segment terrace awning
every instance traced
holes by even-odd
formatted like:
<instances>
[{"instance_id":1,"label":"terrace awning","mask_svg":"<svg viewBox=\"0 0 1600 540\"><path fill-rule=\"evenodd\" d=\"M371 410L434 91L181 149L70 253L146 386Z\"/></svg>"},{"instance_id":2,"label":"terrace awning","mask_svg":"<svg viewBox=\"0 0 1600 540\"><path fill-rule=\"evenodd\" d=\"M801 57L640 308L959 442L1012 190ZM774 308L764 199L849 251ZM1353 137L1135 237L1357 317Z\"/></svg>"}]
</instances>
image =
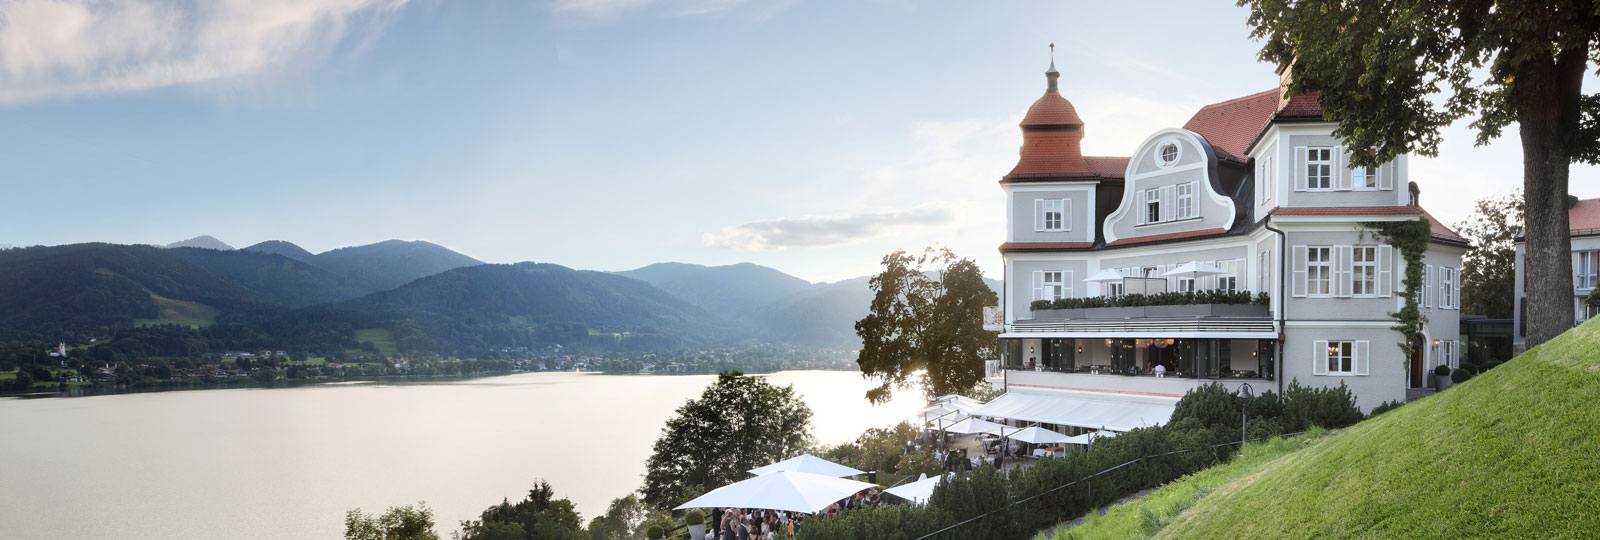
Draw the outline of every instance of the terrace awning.
<instances>
[{"instance_id":1,"label":"terrace awning","mask_svg":"<svg viewBox=\"0 0 1600 540\"><path fill-rule=\"evenodd\" d=\"M974 415L1009 419L1022 421L1074 426L1123 432L1138 428L1164 424L1169 420L1178 402L1177 398L1116 393L1024 388L1015 388L975 411Z\"/></svg>"}]
</instances>

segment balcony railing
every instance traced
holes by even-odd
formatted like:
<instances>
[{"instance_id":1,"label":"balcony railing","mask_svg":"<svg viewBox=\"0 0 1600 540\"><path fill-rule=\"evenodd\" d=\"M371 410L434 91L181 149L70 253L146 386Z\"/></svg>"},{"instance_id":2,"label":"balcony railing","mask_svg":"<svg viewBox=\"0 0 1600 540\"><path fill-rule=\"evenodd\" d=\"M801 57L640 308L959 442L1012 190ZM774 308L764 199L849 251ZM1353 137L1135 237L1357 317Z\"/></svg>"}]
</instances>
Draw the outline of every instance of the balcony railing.
<instances>
[{"instance_id":1,"label":"balcony railing","mask_svg":"<svg viewBox=\"0 0 1600 540\"><path fill-rule=\"evenodd\" d=\"M999 306L988 306L983 308L983 326L985 330L994 331L1000 331L1004 329L1004 314Z\"/></svg>"}]
</instances>

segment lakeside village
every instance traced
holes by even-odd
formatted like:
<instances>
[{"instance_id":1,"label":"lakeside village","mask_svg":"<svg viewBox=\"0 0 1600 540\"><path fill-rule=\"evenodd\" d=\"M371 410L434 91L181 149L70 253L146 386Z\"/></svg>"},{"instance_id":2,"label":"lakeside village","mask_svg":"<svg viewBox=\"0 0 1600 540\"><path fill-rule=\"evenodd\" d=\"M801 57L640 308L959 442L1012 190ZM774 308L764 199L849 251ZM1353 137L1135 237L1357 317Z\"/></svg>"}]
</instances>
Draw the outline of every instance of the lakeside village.
<instances>
[{"instance_id":1,"label":"lakeside village","mask_svg":"<svg viewBox=\"0 0 1600 540\"><path fill-rule=\"evenodd\" d=\"M208 353L182 357L145 357L130 361L99 358L92 347L102 340L93 337L88 343L74 347L61 342L26 359L0 358L0 393L73 392L106 389L149 389L251 385L269 385L394 378L423 379L504 375L519 373L569 371L611 374L713 374L734 369L749 373L768 373L786 370L856 370L855 351L763 345L652 353L568 353L559 345L544 348L506 347L487 351L477 358L422 353L388 354L365 342L363 348L325 357L312 357L305 353L273 349Z\"/></svg>"}]
</instances>

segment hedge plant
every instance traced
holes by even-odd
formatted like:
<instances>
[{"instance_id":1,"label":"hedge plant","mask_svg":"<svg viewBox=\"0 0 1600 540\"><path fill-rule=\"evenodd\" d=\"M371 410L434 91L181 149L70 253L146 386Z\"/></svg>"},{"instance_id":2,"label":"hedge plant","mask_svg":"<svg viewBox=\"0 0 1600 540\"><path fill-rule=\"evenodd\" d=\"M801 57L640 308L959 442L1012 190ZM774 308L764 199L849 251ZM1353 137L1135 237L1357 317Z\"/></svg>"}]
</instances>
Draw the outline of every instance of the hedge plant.
<instances>
[{"instance_id":1,"label":"hedge plant","mask_svg":"<svg viewBox=\"0 0 1600 540\"><path fill-rule=\"evenodd\" d=\"M1234 305L1249 304L1268 306L1269 296L1265 291L1254 295L1247 291L1231 291L1223 289L1211 289L1191 292L1167 292L1151 294L1131 294L1108 297L1104 296L1047 300L1038 300L1031 303L1030 308L1035 311L1051 309L1073 309L1111 307L1131 307L1177 305L1226 304Z\"/></svg>"}]
</instances>

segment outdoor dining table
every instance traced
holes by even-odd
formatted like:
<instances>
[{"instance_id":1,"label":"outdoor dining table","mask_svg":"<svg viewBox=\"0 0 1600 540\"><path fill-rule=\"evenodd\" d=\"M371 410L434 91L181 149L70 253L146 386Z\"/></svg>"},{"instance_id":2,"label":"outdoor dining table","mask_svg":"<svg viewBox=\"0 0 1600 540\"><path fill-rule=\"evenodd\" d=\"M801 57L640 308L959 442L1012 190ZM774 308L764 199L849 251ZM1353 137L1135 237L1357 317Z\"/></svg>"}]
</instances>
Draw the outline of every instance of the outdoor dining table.
<instances>
[{"instance_id":1,"label":"outdoor dining table","mask_svg":"<svg viewBox=\"0 0 1600 540\"><path fill-rule=\"evenodd\" d=\"M1065 457L1065 447L1044 447L1033 450L1033 455L1040 458L1053 456L1056 457Z\"/></svg>"}]
</instances>

